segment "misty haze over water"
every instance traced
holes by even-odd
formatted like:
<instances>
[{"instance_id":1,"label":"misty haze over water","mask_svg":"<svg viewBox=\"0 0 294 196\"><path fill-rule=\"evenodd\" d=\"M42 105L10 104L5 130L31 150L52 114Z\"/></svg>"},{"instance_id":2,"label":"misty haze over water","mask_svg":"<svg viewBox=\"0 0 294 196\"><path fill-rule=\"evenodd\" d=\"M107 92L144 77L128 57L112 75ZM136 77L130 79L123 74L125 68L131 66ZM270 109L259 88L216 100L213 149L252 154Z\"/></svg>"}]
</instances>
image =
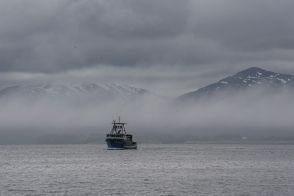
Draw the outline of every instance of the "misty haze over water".
<instances>
[{"instance_id":1,"label":"misty haze over water","mask_svg":"<svg viewBox=\"0 0 294 196\"><path fill-rule=\"evenodd\" d=\"M260 85L252 90L243 89L236 93L225 91L209 98L187 103L177 103L179 97L207 86L250 67L258 67L276 73L284 73L294 75L293 13L294 3L290 0L277 3L273 0L248 1L230 0L197 1L191 0L147 0L86 0L82 1L62 0L41 1L1 0L0 8L0 144L76 143L103 143L105 133L109 131L111 121L120 115L128 124L129 131L135 135L139 142L183 142L206 141L265 141L288 142L293 140L294 133L293 114L293 91L283 87L273 91ZM282 77L271 84L289 82ZM262 82L250 78L252 84ZM226 85L228 81L222 81L222 85Z\"/></svg>"},{"instance_id":2,"label":"misty haze over water","mask_svg":"<svg viewBox=\"0 0 294 196\"><path fill-rule=\"evenodd\" d=\"M111 121L120 115L124 121L128 122L127 129L137 137L140 142L156 143L161 142L187 142L204 141L227 142L257 142L261 141L274 142L290 142L294 139L293 124L292 118L294 109L291 104L294 96L294 88L272 88L271 81L265 83L270 84L270 88L258 82L256 86L249 88L222 90L204 99L188 100L182 100L178 98L179 95L165 95L163 90L160 94L148 89L123 83L105 83L94 79L86 80L69 75L57 76L39 76L35 79L27 79L20 82L8 81L0 90L2 107L0 111L0 132L1 136L0 144L51 143L99 143L104 142L104 137L111 127ZM221 80L220 85L229 86L228 82ZM250 75L246 79L258 80ZM176 92L180 93L180 89L174 88ZM64 77L69 79L63 81Z\"/></svg>"}]
</instances>

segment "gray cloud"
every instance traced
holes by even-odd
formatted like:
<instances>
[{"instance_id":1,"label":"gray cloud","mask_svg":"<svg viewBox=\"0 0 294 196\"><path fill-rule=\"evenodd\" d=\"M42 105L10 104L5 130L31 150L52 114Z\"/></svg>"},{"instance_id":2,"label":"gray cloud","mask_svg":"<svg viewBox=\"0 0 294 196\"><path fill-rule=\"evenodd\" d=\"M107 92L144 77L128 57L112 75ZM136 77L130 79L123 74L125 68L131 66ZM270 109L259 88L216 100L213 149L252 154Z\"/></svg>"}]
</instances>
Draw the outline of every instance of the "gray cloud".
<instances>
[{"instance_id":1,"label":"gray cloud","mask_svg":"<svg viewBox=\"0 0 294 196\"><path fill-rule=\"evenodd\" d=\"M85 138L93 133L97 135L95 142L103 142L105 134L110 127L111 120L119 115L128 123L128 129L141 142L145 142L149 139L154 142L163 141L187 141L204 138L227 139L248 137L251 141L257 139L273 139L277 140L281 139L286 140L294 138L293 125L294 106L292 105L294 95L292 91L279 94L270 92L266 95L262 89L256 89L241 92L233 96L229 96L224 99L216 96L212 101L202 101L192 104L178 105L153 96L142 97L131 102L127 101L115 100L101 104L96 104L96 98L92 99L87 99L82 102L73 102L70 98L62 101L62 96L58 99L53 100L47 97L43 97L34 103L28 102L19 97L6 101L0 100L1 105L0 116L0 143L36 143L39 136L46 139L47 135L55 135L55 140L64 134L68 134L68 142L74 142L70 136L75 135L79 137L78 142L85 142Z\"/></svg>"},{"instance_id":2,"label":"gray cloud","mask_svg":"<svg viewBox=\"0 0 294 196\"><path fill-rule=\"evenodd\" d=\"M253 50L289 49L293 49L293 34L294 26L290 23L294 16L291 11L294 7L294 3L291 1L284 1L280 3L276 3L276 1L242 1L220 0L222 1L214 2L215 8L213 8L213 4L207 3L200 8L206 7L203 12L199 15L206 20L197 20L194 24L195 33L200 36L209 38L221 43L226 46L232 47L236 49ZM196 1L196 5L199 5L199 1Z\"/></svg>"},{"instance_id":3,"label":"gray cloud","mask_svg":"<svg viewBox=\"0 0 294 196\"><path fill-rule=\"evenodd\" d=\"M182 1L172 0L160 0L139 1L129 0L124 1L110 0L62 0L40 1L29 0L24 2L20 0L3 0L0 4L0 71L39 72L57 72L79 68L84 68L102 65L140 67L165 65L176 66L221 68L225 69L246 66L254 64L255 66L266 65L273 67L278 65L288 69L292 66L293 60L294 38L293 11L294 5L293 1L287 0L280 2L270 0L250 1L223 0L207 1L201 0L197 1L187 0Z\"/></svg>"},{"instance_id":4,"label":"gray cloud","mask_svg":"<svg viewBox=\"0 0 294 196\"><path fill-rule=\"evenodd\" d=\"M93 102L87 100L72 104L56 103L48 98L29 106L22 98L12 101L4 102L0 99L0 131L2 142L9 142L7 138L23 140L23 136L30 134L34 136L65 132L83 134L100 132L102 139L111 121L119 112L130 124L130 130L137 130L136 135L150 135L149 130L165 136L183 129L185 135L197 136L207 133L211 135L224 134L236 134L242 136L259 135L279 136L284 135L293 137L293 94L269 95L251 93L230 97L224 101L216 99L214 103L196 103L183 108L162 103L162 97L174 97L209 84L250 66L257 66L277 72L294 74L294 24L294 2L290 0L277 1L273 0L210 0L49 0L1 0L0 5L0 86L4 88L13 84L40 83L64 84L69 83L124 83L148 89L155 94L162 95L158 100L151 97L129 104L114 103L106 104L96 104L96 97Z\"/></svg>"}]
</instances>

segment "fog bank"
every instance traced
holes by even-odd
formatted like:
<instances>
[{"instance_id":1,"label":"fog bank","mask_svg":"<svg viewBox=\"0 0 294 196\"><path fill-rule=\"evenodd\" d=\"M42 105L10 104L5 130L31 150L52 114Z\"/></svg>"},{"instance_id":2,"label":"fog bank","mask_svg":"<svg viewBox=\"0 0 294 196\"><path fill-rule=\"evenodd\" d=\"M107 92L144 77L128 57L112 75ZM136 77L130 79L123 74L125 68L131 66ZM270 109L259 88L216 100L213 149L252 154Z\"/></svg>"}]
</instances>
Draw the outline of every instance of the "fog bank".
<instances>
[{"instance_id":1,"label":"fog bank","mask_svg":"<svg viewBox=\"0 0 294 196\"><path fill-rule=\"evenodd\" d=\"M128 123L127 128L140 142L187 142L195 140L239 140L243 139L254 140L286 140L294 138L294 123L292 118L294 114L294 107L292 103L294 96L293 92L269 92L262 89L254 89L224 96L217 96L210 99L186 103L175 102L175 97L167 97L152 93L132 98L123 99L119 98L106 100L99 99L95 96L65 97L61 95L56 95L53 100L52 97L40 97L32 102L20 97L12 99L0 99L0 132L1 138L0 143L102 143L105 135L110 130L112 120L120 117Z\"/></svg>"}]
</instances>

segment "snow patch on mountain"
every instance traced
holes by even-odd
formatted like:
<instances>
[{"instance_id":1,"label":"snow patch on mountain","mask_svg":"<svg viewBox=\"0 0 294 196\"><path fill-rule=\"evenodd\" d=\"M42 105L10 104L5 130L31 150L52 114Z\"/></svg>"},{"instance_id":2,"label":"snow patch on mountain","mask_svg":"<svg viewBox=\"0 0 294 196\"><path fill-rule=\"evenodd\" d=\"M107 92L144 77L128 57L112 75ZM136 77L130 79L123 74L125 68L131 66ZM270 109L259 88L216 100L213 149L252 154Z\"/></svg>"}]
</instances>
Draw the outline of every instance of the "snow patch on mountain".
<instances>
[{"instance_id":1,"label":"snow patch on mountain","mask_svg":"<svg viewBox=\"0 0 294 196\"><path fill-rule=\"evenodd\" d=\"M263 87L263 88L275 90L276 89L285 89L289 88L294 89L294 75L282 74L269 71L256 67L252 67L242 71L232 76L229 76L215 83L209 85L192 92L182 95L179 99L183 100L190 99L196 99L200 97L211 97L215 96L221 92L223 93L228 92L235 92L246 89L250 89L258 87Z\"/></svg>"},{"instance_id":2,"label":"snow patch on mountain","mask_svg":"<svg viewBox=\"0 0 294 196\"><path fill-rule=\"evenodd\" d=\"M22 83L20 84L14 84L2 86L0 88L0 100L7 100L16 99L20 100L23 99L27 100L34 101L41 99L52 99L56 100L58 99L62 100L71 99L73 100L87 98L88 101L90 99L103 100L124 99L125 100L137 98L141 96L146 95L149 93L146 89L138 88L129 85L123 84L110 83L104 84L88 83L74 84L64 84L42 83Z\"/></svg>"}]
</instances>

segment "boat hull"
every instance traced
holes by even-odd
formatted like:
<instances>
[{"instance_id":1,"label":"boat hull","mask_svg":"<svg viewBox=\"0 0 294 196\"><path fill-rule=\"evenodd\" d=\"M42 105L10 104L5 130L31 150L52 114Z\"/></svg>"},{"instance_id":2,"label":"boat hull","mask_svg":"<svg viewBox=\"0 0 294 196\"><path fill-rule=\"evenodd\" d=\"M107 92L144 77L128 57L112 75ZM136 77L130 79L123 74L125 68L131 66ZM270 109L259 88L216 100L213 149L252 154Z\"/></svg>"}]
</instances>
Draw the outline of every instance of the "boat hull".
<instances>
[{"instance_id":1,"label":"boat hull","mask_svg":"<svg viewBox=\"0 0 294 196\"><path fill-rule=\"evenodd\" d=\"M108 148L108 149L112 150L116 150L116 149L120 150L127 149L137 149L137 145L136 143L134 144L128 144L128 143L125 139L121 138L122 139L117 138L113 139L112 138L108 138L104 141L106 141Z\"/></svg>"}]
</instances>

